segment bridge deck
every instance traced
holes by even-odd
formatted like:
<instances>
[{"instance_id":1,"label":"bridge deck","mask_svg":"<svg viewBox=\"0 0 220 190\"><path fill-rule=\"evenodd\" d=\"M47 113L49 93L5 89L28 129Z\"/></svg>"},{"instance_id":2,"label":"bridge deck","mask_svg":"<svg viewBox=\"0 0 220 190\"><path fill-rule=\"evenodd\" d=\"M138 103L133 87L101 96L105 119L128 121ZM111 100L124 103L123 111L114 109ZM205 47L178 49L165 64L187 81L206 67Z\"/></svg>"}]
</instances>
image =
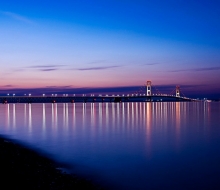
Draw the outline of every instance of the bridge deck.
<instances>
[{"instance_id":1,"label":"bridge deck","mask_svg":"<svg viewBox=\"0 0 220 190\"><path fill-rule=\"evenodd\" d=\"M184 101L196 101L196 100L184 97L180 97L164 95L154 95L150 96L0 96L0 102L5 103L62 103L73 102L71 103L78 102L135 102L156 101Z\"/></svg>"}]
</instances>

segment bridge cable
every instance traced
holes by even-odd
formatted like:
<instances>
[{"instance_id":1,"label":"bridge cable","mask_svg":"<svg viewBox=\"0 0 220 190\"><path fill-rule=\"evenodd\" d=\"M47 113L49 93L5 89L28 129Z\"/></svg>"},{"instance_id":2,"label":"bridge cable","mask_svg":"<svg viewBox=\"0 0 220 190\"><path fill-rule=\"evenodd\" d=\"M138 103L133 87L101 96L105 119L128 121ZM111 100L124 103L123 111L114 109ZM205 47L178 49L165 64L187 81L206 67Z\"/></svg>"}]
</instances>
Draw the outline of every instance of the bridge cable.
<instances>
[{"instance_id":1,"label":"bridge cable","mask_svg":"<svg viewBox=\"0 0 220 190\"><path fill-rule=\"evenodd\" d=\"M156 91L157 94L163 94L154 86L152 86Z\"/></svg>"},{"instance_id":2,"label":"bridge cable","mask_svg":"<svg viewBox=\"0 0 220 190\"><path fill-rule=\"evenodd\" d=\"M171 95L173 95L176 89L173 89L170 94Z\"/></svg>"}]
</instances>

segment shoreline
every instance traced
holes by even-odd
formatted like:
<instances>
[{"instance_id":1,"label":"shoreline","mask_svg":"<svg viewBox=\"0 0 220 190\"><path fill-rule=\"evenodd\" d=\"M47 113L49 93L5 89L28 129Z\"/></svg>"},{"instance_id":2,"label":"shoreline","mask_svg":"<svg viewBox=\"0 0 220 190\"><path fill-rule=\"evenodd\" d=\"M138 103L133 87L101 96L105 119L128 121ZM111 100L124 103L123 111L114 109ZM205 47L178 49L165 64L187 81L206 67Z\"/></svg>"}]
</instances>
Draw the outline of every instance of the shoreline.
<instances>
[{"instance_id":1,"label":"shoreline","mask_svg":"<svg viewBox=\"0 0 220 190\"><path fill-rule=\"evenodd\" d=\"M87 179L72 174L68 174L60 169L59 164L34 150L28 147L26 147L4 136L0 136L0 167L1 181L2 185L8 189L16 186L16 188L44 189L104 189L104 188Z\"/></svg>"}]
</instances>

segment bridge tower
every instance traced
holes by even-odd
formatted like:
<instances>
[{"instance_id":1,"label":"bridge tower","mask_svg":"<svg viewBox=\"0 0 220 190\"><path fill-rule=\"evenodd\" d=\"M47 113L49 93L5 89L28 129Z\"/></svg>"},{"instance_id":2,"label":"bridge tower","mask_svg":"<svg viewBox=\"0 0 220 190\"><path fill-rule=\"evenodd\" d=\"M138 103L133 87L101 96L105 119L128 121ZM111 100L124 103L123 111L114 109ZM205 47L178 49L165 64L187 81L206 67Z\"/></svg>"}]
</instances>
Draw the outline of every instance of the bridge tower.
<instances>
[{"instance_id":1,"label":"bridge tower","mask_svg":"<svg viewBox=\"0 0 220 190\"><path fill-rule=\"evenodd\" d=\"M147 81L146 88L147 86L147 94L145 95L150 96L151 96L151 81Z\"/></svg>"},{"instance_id":2,"label":"bridge tower","mask_svg":"<svg viewBox=\"0 0 220 190\"><path fill-rule=\"evenodd\" d=\"M176 97L180 97L180 86L176 86Z\"/></svg>"}]
</instances>

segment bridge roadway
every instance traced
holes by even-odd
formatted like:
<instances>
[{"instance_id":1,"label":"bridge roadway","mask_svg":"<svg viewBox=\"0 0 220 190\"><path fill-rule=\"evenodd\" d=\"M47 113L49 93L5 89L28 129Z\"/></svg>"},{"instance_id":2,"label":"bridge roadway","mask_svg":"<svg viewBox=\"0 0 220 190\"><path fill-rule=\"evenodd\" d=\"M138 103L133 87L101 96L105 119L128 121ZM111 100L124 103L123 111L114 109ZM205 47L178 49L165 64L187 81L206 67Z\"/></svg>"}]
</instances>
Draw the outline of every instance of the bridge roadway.
<instances>
[{"instance_id":1,"label":"bridge roadway","mask_svg":"<svg viewBox=\"0 0 220 190\"><path fill-rule=\"evenodd\" d=\"M158 95L146 96L142 95L124 96L116 95L118 96L98 96L95 95L91 96L0 96L0 102L5 103L3 104L10 103L62 103L87 102L144 102L148 101L148 102L152 101L155 102L160 101L165 102L186 101L197 101L197 100L184 97L179 97L168 95Z\"/></svg>"}]
</instances>

